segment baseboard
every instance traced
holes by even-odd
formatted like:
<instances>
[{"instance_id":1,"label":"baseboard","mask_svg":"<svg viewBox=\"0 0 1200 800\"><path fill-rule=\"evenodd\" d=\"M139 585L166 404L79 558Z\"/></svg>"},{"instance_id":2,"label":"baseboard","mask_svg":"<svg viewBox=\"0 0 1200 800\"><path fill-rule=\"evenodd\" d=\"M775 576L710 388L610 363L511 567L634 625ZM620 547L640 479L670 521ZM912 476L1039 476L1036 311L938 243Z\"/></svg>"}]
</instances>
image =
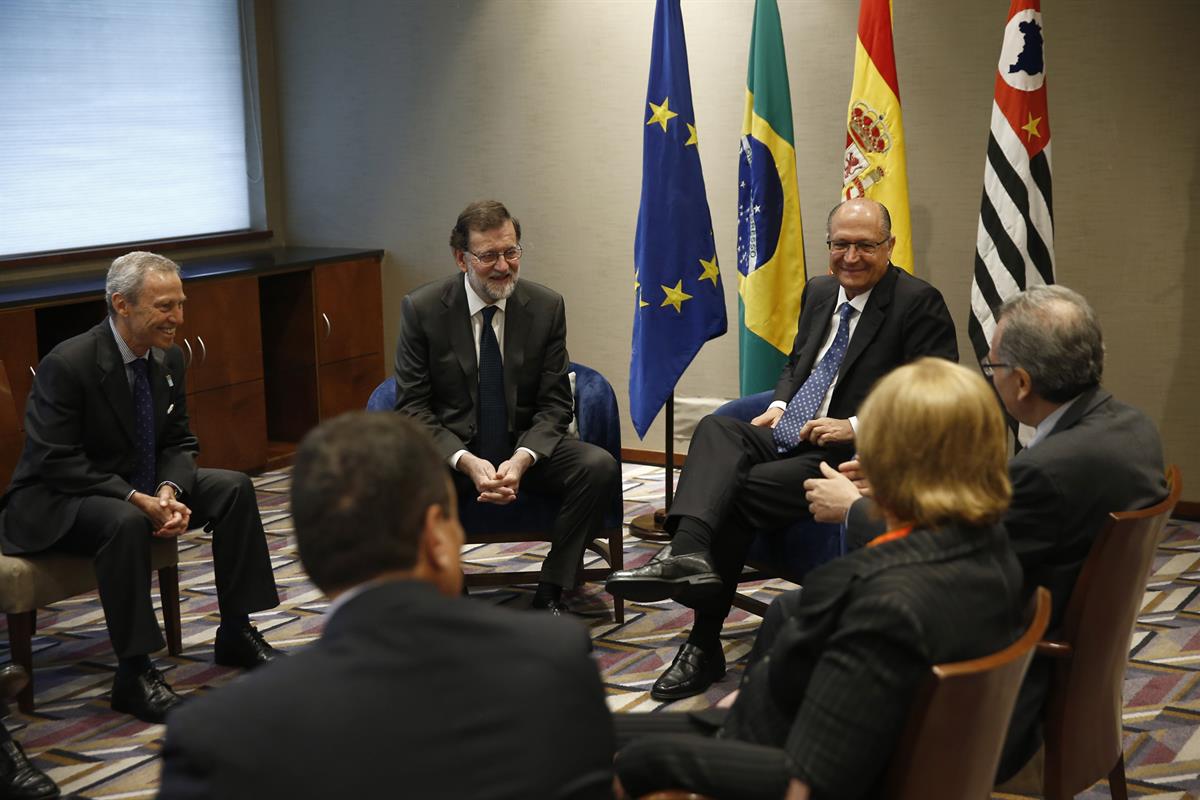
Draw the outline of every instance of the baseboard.
<instances>
[{"instance_id":1,"label":"baseboard","mask_svg":"<svg viewBox=\"0 0 1200 800\"><path fill-rule=\"evenodd\" d=\"M649 465L654 466L666 466L666 452L650 450L627 448L621 448L621 456L623 462ZM679 453L673 453L673 461L675 468L682 468L685 462L685 454Z\"/></svg>"}]
</instances>

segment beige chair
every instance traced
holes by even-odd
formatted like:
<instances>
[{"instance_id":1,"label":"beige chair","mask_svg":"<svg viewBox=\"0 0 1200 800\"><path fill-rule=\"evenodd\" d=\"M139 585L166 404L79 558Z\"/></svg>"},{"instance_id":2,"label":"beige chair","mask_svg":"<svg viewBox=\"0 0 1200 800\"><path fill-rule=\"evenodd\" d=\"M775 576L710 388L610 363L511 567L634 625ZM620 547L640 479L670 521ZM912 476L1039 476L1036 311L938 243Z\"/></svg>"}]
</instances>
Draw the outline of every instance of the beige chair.
<instances>
[{"instance_id":1,"label":"beige chair","mask_svg":"<svg viewBox=\"0 0 1200 800\"><path fill-rule=\"evenodd\" d=\"M1173 465L1167 469L1168 498L1142 511L1111 513L1087 557L1065 611L1060 640L1038 644L1038 654L1055 658L1054 676L1046 707L1044 794L1049 800L1072 797L1108 776L1112 798L1127 799L1121 724L1123 701L1122 691L1131 637L1159 540L1182 492L1180 469Z\"/></svg>"},{"instance_id":2,"label":"beige chair","mask_svg":"<svg viewBox=\"0 0 1200 800\"><path fill-rule=\"evenodd\" d=\"M882 796L894 800L970 800L989 797L1017 694L1035 650L1048 625L1051 611L1050 591L1040 586L1030 604L1025 632L1015 642L994 654L967 661L935 665L914 701L903 732L885 774ZM710 800L704 796L681 790L667 790L643 796L640 800Z\"/></svg>"},{"instance_id":3,"label":"beige chair","mask_svg":"<svg viewBox=\"0 0 1200 800\"><path fill-rule=\"evenodd\" d=\"M0 609L6 614L12 662L24 667L31 680L17 696L18 706L25 714L34 711L32 637L36 630L37 609L73 596L95 590L97 585L91 559L59 553L46 553L30 556L0 556ZM169 651L174 656L182 652L178 580L178 553L176 540L156 539L151 546L151 567L157 571L163 611L165 633ZM22 437L18 428L16 408L6 370L0 360L0 471L10 475L19 457Z\"/></svg>"}]
</instances>

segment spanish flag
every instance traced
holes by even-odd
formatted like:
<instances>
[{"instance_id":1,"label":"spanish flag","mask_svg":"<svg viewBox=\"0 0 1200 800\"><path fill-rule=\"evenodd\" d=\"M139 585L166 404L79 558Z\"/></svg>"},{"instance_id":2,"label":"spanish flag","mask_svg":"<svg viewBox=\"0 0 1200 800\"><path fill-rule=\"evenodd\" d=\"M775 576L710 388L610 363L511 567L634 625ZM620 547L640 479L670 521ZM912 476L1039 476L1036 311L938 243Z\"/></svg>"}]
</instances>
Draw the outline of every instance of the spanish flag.
<instances>
[{"instance_id":1,"label":"spanish flag","mask_svg":"<svg viewBox=\"0 0 1200 800\"><path fill-rule=\"evenodd\" d=\"M913 266L913 256L906 161L900 96L894 51L890 0L861 0L857 35L854 77L847 117L847 134L844 164L843 199L865 196L886 205L892 217L892 231L897 240L893 253L893 263L911 273Z\"/></svg>"},{"instance_id":2,"label":"spanish flag","mask_svg":"<svg viewBox=\"0 0 1200 800\"><path fill-rule=\"evenodd\" d=\"M801 295L806 277L800 207L797 184L790 91L777 0L757 0L750 47L745 110L739 149L738 260L740 384L743 396L774 388L795 339Z\"/></svg>"}]
</instances>

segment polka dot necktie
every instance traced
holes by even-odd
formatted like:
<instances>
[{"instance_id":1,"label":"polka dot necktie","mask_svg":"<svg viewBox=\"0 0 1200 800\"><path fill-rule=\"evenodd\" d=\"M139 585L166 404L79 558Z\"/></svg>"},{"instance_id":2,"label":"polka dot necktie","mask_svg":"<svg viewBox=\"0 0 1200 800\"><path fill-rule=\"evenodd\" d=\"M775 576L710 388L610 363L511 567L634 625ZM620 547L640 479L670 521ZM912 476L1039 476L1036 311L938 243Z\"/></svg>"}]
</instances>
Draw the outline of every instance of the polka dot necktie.
<instances>
[{"instance_id":1,"label":"polka dot necktie","mask_svg":"<svg viewBox=\"0 0 1200 800\"><path fill-rule=\"evenodd\" d=\"M155 439L153 401L148 376L148 363L146 358L137 358L130 364L135 376L132 389L134 404L134 421L136 452L136 465L131 476L130 483L137 491L147 494L153 494L155 489Z\"/></svg>"},{"instance_id":2,"label":"polka dot necktie","mask_svg":"<svg viewBox=\"0 0 1200 800\"><path fill-rule=\"evenodd\" d=\"M839 369L848 348L850 319L855 309L847 302L841 306L839 325L831 346L787 405L783 414L773 430L773 438L779 453L789 452L800 444L800 429L815 416Z\"/></svg>"},{"instance_id":3,"label":"polka dot necktie","mask_svg":"<svg viewBox=\"0 0 1200 800\"><path fill-rule=\"evenodd\" d=\"M481 311L483 320L479 342L479 358L478 455L496 466L508 459L511 454L511 444L509 440L502 360L499 345L492 323L498 307L488 306Z\"/></svg>"}]
</instances>

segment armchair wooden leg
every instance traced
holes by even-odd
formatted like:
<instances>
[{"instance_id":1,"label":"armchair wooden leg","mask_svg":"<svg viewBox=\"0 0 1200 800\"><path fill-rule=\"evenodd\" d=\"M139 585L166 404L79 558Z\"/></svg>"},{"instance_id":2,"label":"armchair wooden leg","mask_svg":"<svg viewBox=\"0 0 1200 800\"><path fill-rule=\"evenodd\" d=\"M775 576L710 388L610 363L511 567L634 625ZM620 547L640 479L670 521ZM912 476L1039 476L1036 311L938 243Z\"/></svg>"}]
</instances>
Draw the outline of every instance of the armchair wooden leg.
<instances>
[{"instance_id":1,"label":"armchair wooden leg","mask_svg":"<svg viewBox=\"0 0 1200 800\"><path fill-rule=\"evenodd\" d=\"M36 626L36 610L26 612L7 614L11 657L12 662L23 667L30 678L28 683L17 695L17 705L23 713L32 713L35 707L34 699L31 639Z\"/></svg>"},{"instance_id":2,"label":"armchair wooden leg","mask_svg":"<svg viewBox=\"0 0 1200 800\"><path fill-rule=\"evenodd\" d=\"M1110 787L1110 793L1113 800L1128 800L1127 785L1126 781L1124 756L1122 752L1108 776Z\"/></svg>"},{"instance_id":3,"label":"armchair wooden leg","mask_svg":"<svg viewBox=\"0 0 1200 800\"><path fill-rule=\"evenodd\" d=\"M623 569L623 528L619 527L611 533L609 538L610 564L612 571L618 571ZM623 624L625 620L624 611L624 598L613 597L613 603L614 619L617 624Z\"/></svg>"},{"instance_id":4,"label":"armchair wooden leg","mask_svg":"<svg viewBox=\"0 0 1200 800\"><path fill-rule=\"evenodd\" d=\"M178 656L182 654L182 640L179 595L178 566L173 565L158 569L159 588L163 612L164 626L169 654L173 656Z\"/></svg>"}]
</instances>

